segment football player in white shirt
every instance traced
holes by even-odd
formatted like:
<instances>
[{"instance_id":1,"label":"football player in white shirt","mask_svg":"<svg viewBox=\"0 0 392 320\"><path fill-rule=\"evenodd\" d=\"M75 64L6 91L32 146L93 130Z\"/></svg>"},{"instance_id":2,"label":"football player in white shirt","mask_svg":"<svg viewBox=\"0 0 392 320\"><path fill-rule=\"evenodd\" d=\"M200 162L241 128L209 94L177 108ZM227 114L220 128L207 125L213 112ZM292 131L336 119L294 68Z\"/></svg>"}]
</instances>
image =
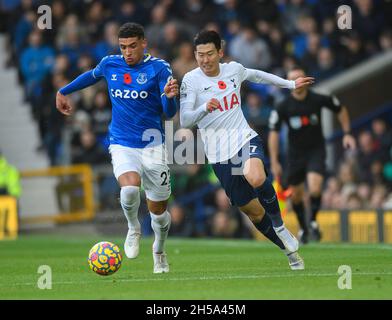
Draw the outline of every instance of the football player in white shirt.
<instances>
[{"instance_id":1,"label":"football player in white shirt","mask_svg":"<svg viewBox=\"0 0 392 320\"><path fill-rule=\"evenodd\" d=\"M292 82L268 73L257 70L247 69L237 62L220 63L223 53L220 35L214 31L201 31L194 39L195 56L199 67L189 72L184 76L180 91L180 120L183 127L190 127L197 125L204 143L206 155L231 202L247 215L259 231L284 251L288 258L290 269L295 270L304 270L304 262L298 253L298 241L285 226L282 219L275 191L271 183L268 179L264 167L264 153L261 141L256 132L250 128L242 112L240 90L242 82L246 80L253 82L272 84L282 88L293 89L311 85L315 79L308 77L301 77Z\"/></svg>"}]
</instances>

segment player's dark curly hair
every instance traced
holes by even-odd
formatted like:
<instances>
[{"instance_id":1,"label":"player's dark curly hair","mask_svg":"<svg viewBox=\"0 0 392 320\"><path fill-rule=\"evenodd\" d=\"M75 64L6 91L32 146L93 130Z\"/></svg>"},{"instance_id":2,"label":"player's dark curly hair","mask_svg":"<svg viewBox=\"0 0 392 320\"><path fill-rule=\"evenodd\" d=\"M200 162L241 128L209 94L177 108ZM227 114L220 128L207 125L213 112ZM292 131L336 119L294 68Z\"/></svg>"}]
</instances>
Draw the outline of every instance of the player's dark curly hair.
<instances>
[{"instance_id":1,"label":"player's dark curly hair","mask_svg":"<svg viewBox=\"0 0 392 320\"><path fill-rule=\"evenodd\" d=\"M222 48L222 40L220 36L216 31L210 30L203 30L196 35L194 39L194 48L195 50L198 45L203 44L213 43L218 51Z\"/></svg>"},{"instance_id":2,"label":"player's dark curly hair","mask_svg":"<svg viewBox=\"0 0 392 320\"><path fill-rule=\"evenodd\" d=\"M134 23L131 22L123 24L119 29L118 36L118 38L131 38L136 37L139 39L144 39L145 35L144 34L144 30L143 26L137 23Z\"/></svg>"}]
</instances>

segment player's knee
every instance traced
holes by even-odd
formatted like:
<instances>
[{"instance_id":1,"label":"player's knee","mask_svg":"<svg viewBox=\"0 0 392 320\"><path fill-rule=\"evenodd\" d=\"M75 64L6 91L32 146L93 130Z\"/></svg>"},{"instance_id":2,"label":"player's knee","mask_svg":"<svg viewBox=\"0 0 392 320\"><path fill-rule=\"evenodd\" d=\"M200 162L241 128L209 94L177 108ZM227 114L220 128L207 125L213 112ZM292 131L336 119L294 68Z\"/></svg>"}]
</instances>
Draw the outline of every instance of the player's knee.
<instances>
[{"instance_id":1,"label":"player's knee","mask_svg":"<svg viewBox=\"0 0 392 320\"><path fill-rule=\"evenodd\" d=\"M166 210L166 206L153 206L150 211L152 213L156 215L160 215L164 213Z\"/></svg>"},{"instance_id":2,"label":"player's knee","mask_svg":"<svg viewBox=\"0 0 392 320\"><path fill-rule=\"evenodd\" d=\"M264 212L260 212L255 214L254 213L250 214L248 214L248 216L252 223L257 224L255 223L259 223L262 219L264 215Z\"/></svg>"},{"instance_id":3,"label":"player's knee","mask_svg":"<svg viewBox=\"0 0 392 320\"><path fill-rule=\"evenodd\" d=\"M250 185L254 188L255 188L259 187L263 185L266 179L266 176L264 172L259 172L261 173L253 173L247 177L247 179Z\"/></svg>"},{"instance_id":4,"label":"player's knee","mask_svg":"<svg viewBox=\"0 0 392 320\"><path fill-rule=\"evenodd\" d=\"M166 211L167 207L167 206L166 202L151 202L148 204L149 210L150 212L156 215L160 215L164 213Z\"/></svg>"},{"instance_id":5,"label":"player's knee","mask_svg":"<svg viewBox=\"0 0 392 320\"><path fill-rule=\"evenodd\" d=\"M135 202L140 199L140 194L139 187L135 186L123 186L125 187L121 187L120 198L121 202L126 204L130 204Z\"/></svg>"}]
</instances>

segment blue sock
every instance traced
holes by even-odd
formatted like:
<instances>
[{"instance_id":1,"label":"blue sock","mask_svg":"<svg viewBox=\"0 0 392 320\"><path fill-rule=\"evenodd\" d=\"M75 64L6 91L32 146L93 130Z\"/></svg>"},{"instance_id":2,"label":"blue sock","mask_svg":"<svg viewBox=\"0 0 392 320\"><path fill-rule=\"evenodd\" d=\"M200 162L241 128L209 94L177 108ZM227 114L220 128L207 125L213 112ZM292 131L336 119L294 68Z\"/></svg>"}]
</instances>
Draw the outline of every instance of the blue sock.
<instances>
[{"instance_id":1,"label":"blue sock","mask_svg":"<svg viewBox=\"0 0 392 320\"><path fill-rule=\"evenodd\" d=\"M266 213L270 218L272 222L273 227L277 228L283 225L283 221L281 217L281 214L278 202L276 193L270 181L266 179L262 186L254 189L262 206L264 207Z\"/></svg>"},{"instance_id":2,"label":"blue sock","mask_svg":"<svg viewBox=\"0 0 392 320\"><path fill-rule=\"evenodd\" d=\"M272 222L270 218L267 214L265 214L260 222L256 223L254 223L255 227L266 237L270 240L280 248L284 250L285 248L284 244L282 242L276 234L275 230L273 228Z\"/></svg>"}]
</instances>

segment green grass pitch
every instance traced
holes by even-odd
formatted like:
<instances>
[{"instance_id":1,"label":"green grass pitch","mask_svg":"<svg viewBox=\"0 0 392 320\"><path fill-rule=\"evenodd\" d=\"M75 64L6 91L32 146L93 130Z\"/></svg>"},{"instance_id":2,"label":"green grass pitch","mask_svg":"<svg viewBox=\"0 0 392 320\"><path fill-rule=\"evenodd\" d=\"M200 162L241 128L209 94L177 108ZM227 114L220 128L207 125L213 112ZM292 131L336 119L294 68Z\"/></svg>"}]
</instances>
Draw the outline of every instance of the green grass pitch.
<instances>
[{"instance_id":1,"label":"green grass pitch","mask_svg":"<svg viewBox=\"0 0 392 320\"><path fill-rule=\"evenodd\" d=\"M370 245L338 244L311 244L301 248L300 252L305 261L306 271L290 271L286 257L271 243L245 240L179 239L168 239L167 250L171 270L169 274L156 275L152 273L151 238L143 239L140 256L134 260L124 258L120 270L114 275L105 277L97 275L90 270L87 261L88 250L97 242L105 240L119 244L123 255L123 238L60 235L52 236L21 236L17 241L0 241L0 250L1 271L0 276L0 299L194 299L392 299L392 246L379 244ZM38 290L37 283L40 276L37 269L41 265L49 265L52 270L52 290ZM338 288L338 269L340 265L350 265L352 272L352 290L342 290Z\"/></svg>"}]
</instances>

